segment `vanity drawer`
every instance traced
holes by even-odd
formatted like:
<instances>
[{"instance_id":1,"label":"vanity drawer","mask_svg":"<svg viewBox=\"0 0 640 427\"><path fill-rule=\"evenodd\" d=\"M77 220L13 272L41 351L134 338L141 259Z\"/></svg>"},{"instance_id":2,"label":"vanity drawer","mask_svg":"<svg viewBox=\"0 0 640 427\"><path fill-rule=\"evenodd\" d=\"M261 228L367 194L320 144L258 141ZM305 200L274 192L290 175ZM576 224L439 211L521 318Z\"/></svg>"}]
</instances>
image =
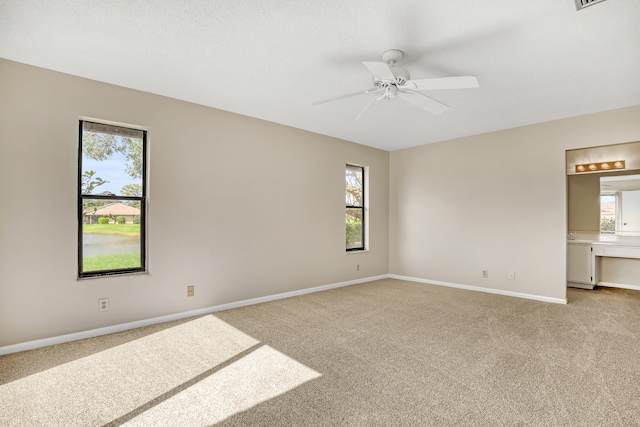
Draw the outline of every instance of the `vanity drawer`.
<instances>
[{"instance_id":1,"label":"vanity drawer","mask_svg":"<svg viewBox=\"0 0 640 427\"><path fill-rule=\"evenodd\" d=\"M640 247L634 246L627 246L605 245L593 244L594 255L599 256L615 257L630 258L640 258Z\"/></svg>"}]
</instances>

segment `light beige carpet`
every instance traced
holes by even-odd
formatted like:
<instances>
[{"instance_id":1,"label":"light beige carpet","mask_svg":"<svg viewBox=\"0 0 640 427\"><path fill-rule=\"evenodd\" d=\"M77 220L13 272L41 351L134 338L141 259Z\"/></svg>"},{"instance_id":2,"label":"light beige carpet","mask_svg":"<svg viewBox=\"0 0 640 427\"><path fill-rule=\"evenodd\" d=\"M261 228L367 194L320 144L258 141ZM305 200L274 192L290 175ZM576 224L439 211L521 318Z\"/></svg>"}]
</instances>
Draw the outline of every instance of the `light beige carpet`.
<instances>
[{"instance_id":1,"label":"light beige carpet","mask_svg":"<svg viewBox=\"0 0 640 427\"><path fill-rule=\"evenodd\" d=\"M476 426L517 425L572 426L640 426L640 292L619 289L569 290L567 306L389 279L221 312L210 315L0 357L0 426L172 426L249 425Z\"/></svg>"}]
</instances>

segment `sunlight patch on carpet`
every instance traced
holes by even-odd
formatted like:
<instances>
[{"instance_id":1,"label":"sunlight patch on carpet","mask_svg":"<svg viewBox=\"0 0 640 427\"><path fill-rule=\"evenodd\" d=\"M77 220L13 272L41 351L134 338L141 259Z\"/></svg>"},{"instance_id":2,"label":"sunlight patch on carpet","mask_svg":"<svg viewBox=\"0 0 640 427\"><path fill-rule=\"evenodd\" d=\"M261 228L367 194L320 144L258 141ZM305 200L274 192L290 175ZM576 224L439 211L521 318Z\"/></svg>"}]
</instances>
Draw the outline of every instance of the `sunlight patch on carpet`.
<instances>
[{"instance_id":1,"label":"sunlight patch on carpet","mask_svg":"<svg viewBox=\"0 0 640 427\"><path fill-rule=\"evenodd\" d=\"M131 413L151 401L258 344L257 340L212 315L208 315L109 349L38 373L0 386L0 425L6 426L23 425L49 425L54 419L57 425L72 426L103 425Z\"/></svg>"},{"instance_id":2,"label":"sunlight patch on carpet","mask_svg":"<svg viewBox=\"0 0 640 427\"><path fill-rule=\"evenodd\" d=\"M276 350L266 345L257 349L226 367L124 424L129 427L172 426L188 427L193 426L208 426L221 421L235 414L248 409L260 403L278 396L320 376L317 372Z\"/></svg>"}]
</instances>

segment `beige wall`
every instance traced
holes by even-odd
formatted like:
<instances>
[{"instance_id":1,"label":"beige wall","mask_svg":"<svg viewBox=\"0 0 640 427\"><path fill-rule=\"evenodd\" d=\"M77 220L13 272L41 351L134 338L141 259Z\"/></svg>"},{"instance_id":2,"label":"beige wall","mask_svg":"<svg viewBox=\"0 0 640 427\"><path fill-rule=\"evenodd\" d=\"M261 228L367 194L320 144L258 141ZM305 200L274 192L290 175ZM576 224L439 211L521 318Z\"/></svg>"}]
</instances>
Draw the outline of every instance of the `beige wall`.
<instances>
[{"instance_id":1,"label":"beige wall","mask_svg":"<svg viewBox=\"0 0 640 427\"><path fill-rule=\"evenodd\" d=\"M0 346L208 307L231 302L388 273L564 299L567 216L565 150L640 140L640 106L453 140L392 153L188 103L6 61L0 59ZM149 222L149 275L77 281L76 277L76 216L77 122L80 115L143 126L150 129ZM343 170L345 162L370 166L371 252L344 254ZM97 298L110 297L110 312L97 313ZM193 221L180 221L186 206L199 212ZM197 296L187 299L185 287L194 284ZM479 277L482 268L490 269L489 279ZM508 271L516 271L516 280L507 280Z\"/></svg>"},{"instance_id":2,"label":"beige wall","mask_svg":"<svg viewBox=\"0 0 640 427\"><path fill-rule=\"evenodd\" d=\"M611 257L600 257L596 258L599 263L599 280L602 282L625 285L640 286L640 260L636 259L619 258Z\"/></svg>"},{"instance_id":3,"label":"beige wall","mask_svg":"<svg viewBox=\"0 0 640 427\"><path fill-rule=\"evenodd\" d=\"M566 249L567 215L565 150L635 141L640 138L640 106L478 135L391 153L390 197L390 273L405 276L562 299L566 297ZM489 279L481 279L481 271L489 268ZM508 271L516 271L516 280L508 280Z\"/></svg>"},{"instance_id":4,"label":"beige wall","mask_svg":"<svg viewBox=\"0 0 640 427\"><path fill-rule=\"evenodd\" d=\"M585 174L583 175L568 175L567 180L568 216L568 231L575 231L580 234L581 233L599 234L600 230L600 178L601 174Z\"/></svg>"},{"instance_id":5,"label":"beige wall","mask_svg":"<svg viewBox=\"0 0 640 427\"><path fill-rule=\"evenodd\" d=\"M248 299L388 273L388 152L230 113L11 62L0 59L0 184L1 188L0 291L0 346L188 311ZM80 281L76 279L77 247L76 196L77 181L78 119L83 116L149 127L150 150L148 240L149 274ZM344 167L347 162L370 166L370 253L346 254L344 248ZM98 313L97 299L110 297L110 311ZM195 285L195 297L186 298L186 285ZM185 211L195 212L191 220L183 220Z\"/></svg>"}]
</instances>

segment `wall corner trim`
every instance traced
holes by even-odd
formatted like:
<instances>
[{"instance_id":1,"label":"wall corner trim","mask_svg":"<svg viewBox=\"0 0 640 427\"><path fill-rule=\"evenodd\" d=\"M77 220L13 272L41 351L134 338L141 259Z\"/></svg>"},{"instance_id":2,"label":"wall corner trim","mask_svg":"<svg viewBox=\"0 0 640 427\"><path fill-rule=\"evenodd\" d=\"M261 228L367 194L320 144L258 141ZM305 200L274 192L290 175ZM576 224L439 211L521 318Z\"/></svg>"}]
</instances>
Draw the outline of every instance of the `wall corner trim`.
<instances>
[{"instance_id":1,"label":"wall corner trim","mask_svg":"<svg viewBox=\"0 0 640 427\"><path fill-rule=\"evenodd\" d=\"M454 283L432 280L411 277L393 274L389 274L389 278L401 280L417 282L421 283L455 288L501 295L547 302L561 304L567 304L567 298L555 298L530 294L507 291L496 289L479 287Z\"/></svg>"},{"instance_id":2,"label":"wall corner trim","mask_svg":"<svg viewBox=\"0 0 640 427\"><path fill-rule=\"evenodd\" d=\"M147 319L79 332L0 347L0 356L13 353L89 338L165 322L203 315L225 310L307 294L352 285L390 278L389 274L381 275L325 285L288 292L245 300L189 311Z\"/></svg>"}]
</instances>

